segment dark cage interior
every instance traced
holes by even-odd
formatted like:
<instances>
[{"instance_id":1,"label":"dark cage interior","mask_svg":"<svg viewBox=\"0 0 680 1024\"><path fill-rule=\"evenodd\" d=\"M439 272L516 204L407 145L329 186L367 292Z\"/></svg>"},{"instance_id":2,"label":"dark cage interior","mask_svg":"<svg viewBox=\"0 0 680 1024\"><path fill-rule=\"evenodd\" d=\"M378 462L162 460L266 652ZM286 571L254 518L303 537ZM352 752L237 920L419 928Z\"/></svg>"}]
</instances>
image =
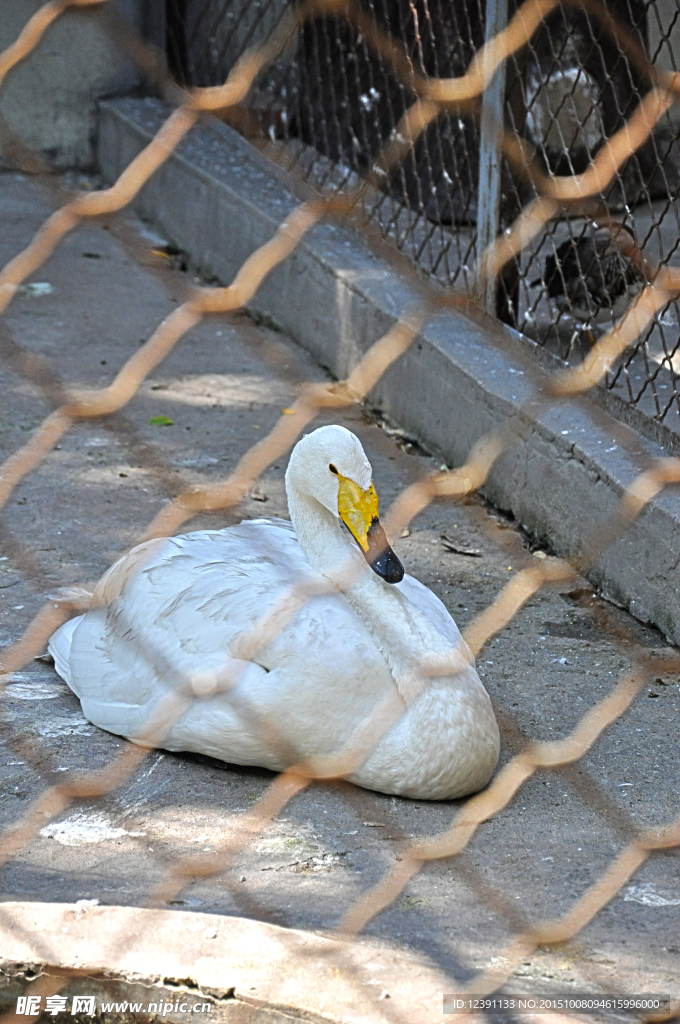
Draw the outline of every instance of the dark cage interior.
<instances>
[{"instance_id":1,"label":"dark cage interior","mask_svg":"<svg viewBox=\"0 0 680 1024\"><path fill-rule=\"evenodd\" d=\"M545 168L556 174L578 174L586 168L606 140L623 125L650 86L643 73L627 55L603 19L579 6L557 8L544 22L522 58L515 61L509 84L510 119L532 146ZM293 59L288 58L287 73L266 71L254 104L263 129L301 139L330 160L362 173L394 134L401 118L416 97L344 17L322 17L306 22L299 36ZM476 119L443 113L428 128L385 187L398 199L438 224L461 225L476 222L479 137ZM168 54L172 73L185 85L215 85L224 80L241 52L266 36L280 18L286 4L274 0L217 2L209 0L167 0ZM398 44L414 73L439 78L459 77L484 42L483 0L359 0L364 14ZM650 140L618 183L619 200L633 201L645 185L656 195L677 180L677 161L670 161L665 175L658 170L658 132L655 146ZM607 7L622 30L646 53L648 4L643 0L609 0ZM506 196L506 218L516 213L511 194Z\"/></svg>"},{"instance_id":2,"label":"dark cage interior","mask_svg":"<svg viewBox=\"0 0 680 1024\"><path fill-rule=\"evenodd\" d=\"M300 66L300 89L297 109L292 113L291 128L320 152L359 171L366 171L371 161L392 137L403 115L417 96L396 79L384 62L370 50L360 33L339 18L320 18L306 24L302 33L298 58ZM432 220L445 224L463 224L475 221L479 150L478 130L474 120L443 113L427 128L403 163L390 177L389 191ZM445 79L462 75L483 41L483 15L477 0L390 0L364 1L362 5L378 27L398 41L415 73Z\"/></svg>"},{"instance_id":3,"label":"dark cage interior","mask_svg":"<svg viewBox=\"0 0 680 1024\"><path fill-rule=\"evenodd\" d=\"M417 97L412 85L416 77L455 78L464 74L484 41L487 0L354 0L345 16L317 16L306 20L275 62L263 70L244 102L221 115L288 172L324 192L356 186L397 133L401 119ZM486 306L524 335L565 361L578 361L631 303L659 263L675 262L680 232L680 151L676 110L664 115L645 142L622 164L604 190L586 206L565 210L532 239L496 280ZM609 139L631 118L652 86L649 61L659 70L677 70L680 53L680 0L584 0L560 4L546 16L526 45L505 61L505 94L491 114L523 142L538 167L550 175L583 174ZM480 169L491 144L481 138L481 111L492 91L465 114L443 108L389 175L374 174L362 200L364 215L396 248L441 285L471 288L481 241L503 232L535 195L528 174L500 159L498 172L499 210L491 213L488 182L480 186ZM207 86L223 83L241 54L267 40L299 0L165 0L167 56L171 73L182 85ZM617 398L668 424L671 409L680 435L680 402L676 366L680 369L680 312L674 302L653 327L615 363L604 385ZM399 72L375 48L375 31L391 39L399 54ZM516 13L520 0L508 0L508 19Z\"/></svg>"},{"instance_id":4,"label":"dark cage interior","mask_svg":"<svg viewBox=\"0 0 680 1024\"><path fill-rule=\"evenodd\" d=\"M529 49L525 74L526 134L543 157L548 168L555 174L566 175L583 172L605 140L621 128L649 87L646 76L622 50L608 25L585 10L572 7L563 7L555 11L544 23L535 36ZM620 27L628 31L632 42L647 53L646 4L643 0L609 0L607 7Z\"/></svg>"},{"instance_id":5,"label":"dark cage interior","mask_svg":"<svg viewBox=\"0 0 680 1024\"><path fill-rule=\"evenodd\" d=\"M510 83L509 100L513 125L532 145L544 169L556 175L572 175L584 172L604 143L622 128L651 87L650 77L641 63L649 57L648 20L651 5L645 0L608 0L606 6L588 6L561 6L546 19L515 66L519 71ZM606 199L611 209L638 202L643 191L656 198L667 194L680 180L677 152L659 158L673 143L673 131L662 125L618 174ZM602 15L610 12L612 22Z\"/></svg>"}]
</instances>

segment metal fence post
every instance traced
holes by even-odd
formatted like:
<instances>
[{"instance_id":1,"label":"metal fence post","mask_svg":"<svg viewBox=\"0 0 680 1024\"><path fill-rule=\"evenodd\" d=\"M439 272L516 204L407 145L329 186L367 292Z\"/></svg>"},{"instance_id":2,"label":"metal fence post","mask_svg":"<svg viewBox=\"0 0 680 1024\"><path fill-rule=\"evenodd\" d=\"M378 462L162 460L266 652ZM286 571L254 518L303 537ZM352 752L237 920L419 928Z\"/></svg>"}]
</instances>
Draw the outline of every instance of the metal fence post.
<instances>
[{"instance_id":1,"label":"metal fence post","mask_svg":"<svg viewBox=\"0 0 680 1024\"><path fill-rule=\"evenodd\" d=\"M480 124L480 152L477 215L477 266L483 270L481 262L483 253L495 240L499 232L501 195L501 133L504 120L504 109L506 85L506 61L503 61L483 95ZM508 0L486 0L485 44L497 36L507 25ZM477 299L490 315L496 315L497 274L484 275L479 285Z\"/></svg>"}]
</instances>

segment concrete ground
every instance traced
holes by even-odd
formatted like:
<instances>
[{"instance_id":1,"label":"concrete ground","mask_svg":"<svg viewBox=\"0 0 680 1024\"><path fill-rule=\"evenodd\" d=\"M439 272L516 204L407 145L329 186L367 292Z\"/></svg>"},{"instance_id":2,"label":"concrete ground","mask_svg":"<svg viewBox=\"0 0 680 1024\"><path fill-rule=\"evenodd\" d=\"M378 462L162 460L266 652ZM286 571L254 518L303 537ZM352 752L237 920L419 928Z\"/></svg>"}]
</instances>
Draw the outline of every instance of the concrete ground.
<instances>
[{"instance_id":1,"label":"concrete ground","mask_svg":"<svg viewBox=\"0 0 680 1024\"><path fill-rule=\"evenodd\" d=\"M117 417L76 426L14 493L2 516L0 576L0 645L18 638L52 587L93 581L136 538L166 499L193 482L219 480L295 398L297 381L325 376L291 340L248 315L207 319L184 339ZM462 857L431 863L366 930L366 935L422 953L451 974L451 992L498 959L517 928L563 914L607 868L636 828L667 823L679 813L678 763L679 680L661 675L573 768L536 774L502 813L482 825ZM230 766L203 757L153 752L126 785L103 800L73 806L1 870L3 900L71 901L94 898L102 903L139 906L167 866L184 854L215 850L274 777L266 770ZM320 930L332 927L348 907L394 863L404 839L446 829L459 805L401 800L337 784L313 786L294 799L227 875L190 884L172 906L220 914L254 916L279 924ZM159 242L142 223L130 218L85 225L72 233L34 278L51 289L26 289L11 305L5 320L16 342L45 356L67 383L101 387L182 297L187 277L179 259L150 255ZM542 590L482 652L477 663L503 727L503 764L526 738L555 739L566 736L639 654L667 651L664 638L601 600L584 583ZM654 854L599 915L572 942L528 956L507 988L512 991L680 991L680 858L672 851ZM91 726L50 665L36 660L17 673L1 698L0 807L3 827L15 822L47 784L74 771L104 766L122 741ZM438 503L421 514L395 546L407 569L440 596L463 628L535 554L519 529L475 498L465 504ZM427 454L373 420L368 410L355 408L318 419L344 423L359 435L373 465L375 484L385 509L402 488L437 466ZM0 177L0 264L20 250L53 207L37 184L10 174ZM3 459L24 444L49 407L32 384L0 362L1 403L0 450ZM227 525L244 518L286 514L282 459L265 474L254 494L233 511L193 519L186 529ZM141 269L118 238L121 232L147 254L151 266ZM442 533L482 557L456 554L442 545ZM157 414L172 418L172 427L148 425Z\"/></svg>"}]
</instances>

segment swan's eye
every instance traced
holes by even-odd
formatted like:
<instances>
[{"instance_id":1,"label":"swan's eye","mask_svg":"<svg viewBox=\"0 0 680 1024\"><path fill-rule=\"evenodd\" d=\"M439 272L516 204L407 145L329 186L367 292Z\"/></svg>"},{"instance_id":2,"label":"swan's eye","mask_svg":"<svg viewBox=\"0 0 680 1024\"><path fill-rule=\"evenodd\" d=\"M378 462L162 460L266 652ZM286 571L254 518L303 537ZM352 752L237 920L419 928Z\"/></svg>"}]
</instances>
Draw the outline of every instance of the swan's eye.
<instances>
[{"instance_id":1,"label":"swan's eye","mask_svg":"<svg viewBox=\"0 0 680 1024\"><path fill-rule=\"evenodd\" d=\"M338 471L335 465L331 463L330 463L328 469L329 467L329 471L335 475L338 475Z\"/></svg>"}]
</instances>

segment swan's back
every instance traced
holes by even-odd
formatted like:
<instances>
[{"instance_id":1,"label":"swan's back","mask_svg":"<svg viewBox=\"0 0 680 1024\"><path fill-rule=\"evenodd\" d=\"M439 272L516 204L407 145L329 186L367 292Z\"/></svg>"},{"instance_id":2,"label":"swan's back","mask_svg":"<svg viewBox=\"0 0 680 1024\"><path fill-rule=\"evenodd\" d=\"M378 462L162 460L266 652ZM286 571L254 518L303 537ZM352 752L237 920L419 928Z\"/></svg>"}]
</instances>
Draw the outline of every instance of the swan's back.
<instances>
[{"instance_id":1,"label":"swan's back","mask_svg":"<svg viewBox=\"0 0 680 1024\"><path fill-rule=\"evenodd\" d=\"M172 750L195 750L234 762L282 769L293 752L303 756L330 752L349 739L357 725L393 686L387 665L371 637L340 591L309 597L270 642L243 661L229 657L230 643L259 623L266 612L289 595L294 584L314 579L289 522L257 519L220 531L202 531L141 546L129 555L137 571L129 574L124 559L112 568L99 585L110 601L60 630L50 642L57 669L80 698L86 718L103 729L132 738L141 736L156 705L175 685L197 673L219 672L237 681L232 692L195 700L159 745ZM288 751L276 751L260 735L269 722L288 741ZM64 631L73 632L68 656Z\"/></svg>"}]
</instances>

